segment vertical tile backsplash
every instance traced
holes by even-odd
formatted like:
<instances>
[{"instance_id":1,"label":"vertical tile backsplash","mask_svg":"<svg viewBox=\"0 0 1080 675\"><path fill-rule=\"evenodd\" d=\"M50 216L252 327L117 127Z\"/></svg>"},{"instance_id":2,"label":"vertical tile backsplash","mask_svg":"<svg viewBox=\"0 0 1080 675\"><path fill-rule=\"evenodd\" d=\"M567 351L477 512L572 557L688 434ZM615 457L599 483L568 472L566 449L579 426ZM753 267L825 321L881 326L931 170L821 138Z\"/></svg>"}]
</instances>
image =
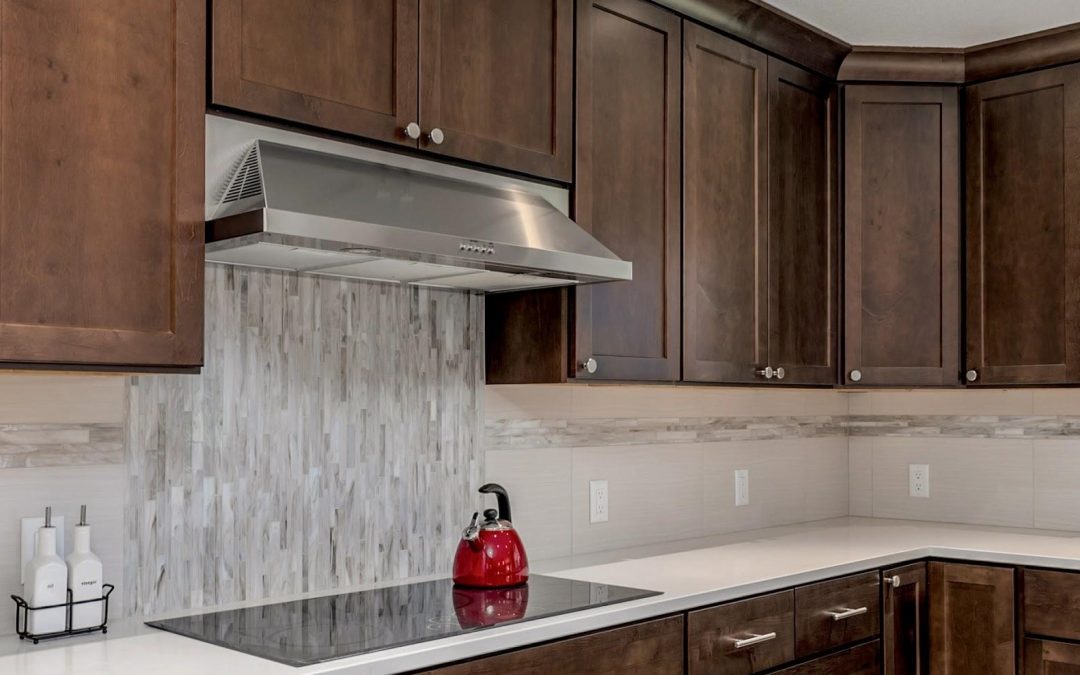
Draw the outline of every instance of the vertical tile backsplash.
<instances>
[{"instance_id":1,"label":"vertical tile backsplash","mask_svg":"<svg viewBox=\"0 0 1080 675\"><path fill-rule=\"evenodd\" d=\"M126 450L125 558L130 591L128 610L148 614L448 572L463 513L472 507L484 464L480 443L483 368L482 301L477 295L211 265L207 267L206 362L201 375L156 375L131 378Z\"/></svg>"}]
</instances>

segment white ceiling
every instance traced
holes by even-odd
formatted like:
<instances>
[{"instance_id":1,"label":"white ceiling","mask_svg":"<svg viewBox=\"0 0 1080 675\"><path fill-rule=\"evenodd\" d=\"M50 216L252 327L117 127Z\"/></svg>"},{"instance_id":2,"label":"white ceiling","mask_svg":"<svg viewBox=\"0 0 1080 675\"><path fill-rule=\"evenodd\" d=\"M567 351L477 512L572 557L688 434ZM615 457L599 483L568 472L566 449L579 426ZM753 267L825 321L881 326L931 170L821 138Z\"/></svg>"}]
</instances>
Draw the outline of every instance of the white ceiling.
<instances>
[{"instance_id":1,"label":"white ceiling","mask_svg":"<svg viewBox=\"0 0 1080 675\"><path fill-rule=\"evenodd\" d=\"M765 0L771 5L853 45L876 46L966 47L1001 39L1080 22L1080 0Z\"/></svg>"}]
</instances>

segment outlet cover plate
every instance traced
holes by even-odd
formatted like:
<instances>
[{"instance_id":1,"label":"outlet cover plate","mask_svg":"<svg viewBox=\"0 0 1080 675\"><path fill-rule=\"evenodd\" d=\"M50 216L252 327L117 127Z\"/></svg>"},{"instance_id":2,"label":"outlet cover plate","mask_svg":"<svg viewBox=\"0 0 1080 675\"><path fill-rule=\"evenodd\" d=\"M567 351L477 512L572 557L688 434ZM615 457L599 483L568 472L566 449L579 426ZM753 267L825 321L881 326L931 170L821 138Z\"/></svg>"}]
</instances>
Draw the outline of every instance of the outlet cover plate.
<instances>
[{"instance_id":1,"label":"outlet cover plate","mask_svg":"<svg viewBox=\"0 0 1080 675\"><path fill-rule=\"evenodd\" d=\"M35 532L45 525L45 517L27 517L21 519L21 550L20 583L25 583L24 575L26 565L34 555L36 549L35 542ZM65 541L64 516L52 516L52 526L57 529L57 553L59 557L65 558Z\"/></svg>"},{"instance_id":2,"label":"outlet cover plate","mask_svg":"<svg viewBox=\"0 0 1080 675\"><path fill-rule=\"evenodd\" d=\"M927 464L909 464L909 496L915 498L930 498L930 466Z\"/></svg>"},{"instance_id":3,"label":"outlet cover plate","mask_svg":"<svg viewBox=\"0 0 1080 675\"><path fill-rule=\"evenodd\" d=\"M589 483L590 505L590 523L597 523L608 522L609 517L608 508L608 482L605 480L591 480Z\"/></svg>"},{"instance_id":4,"label":"outlet cover plate","mask_svg":"<svg viewBox=\"0 0 1080 675\"><path fill-rule=\"evenodd\" d=\"M749 469L738 469L734 471L735 489L735 506L746 506L750 504L749 485Z\"/></svg>"}]
</instances>

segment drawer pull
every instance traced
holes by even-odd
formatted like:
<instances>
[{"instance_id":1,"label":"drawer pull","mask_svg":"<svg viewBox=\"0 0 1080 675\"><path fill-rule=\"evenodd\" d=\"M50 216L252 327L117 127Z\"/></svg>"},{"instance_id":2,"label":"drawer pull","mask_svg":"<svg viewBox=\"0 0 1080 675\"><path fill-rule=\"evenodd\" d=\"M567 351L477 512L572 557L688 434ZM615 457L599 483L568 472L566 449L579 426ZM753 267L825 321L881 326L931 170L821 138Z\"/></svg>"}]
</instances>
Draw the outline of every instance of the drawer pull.
<instances>
[{"instance_id":1,"label":"drawer pull","mask_svg":"<svg viewBox=\"0 0 1080 675\"><path fill-rule=\"evenodd\" d=\"M748 638L738 639L734 638L734 649L741 649L763 643L774 639L778 636L776 632L768 632L770 633L752 635Z\"/></svg>"},{"instance_id":2,"label":"drawer pull","mask_svg":"<svg viewBox=\"0 0 1080 675\"><path fill-rule=\"evenodd\" d=\"M843 608L827 612L832 615L834 621L838 621L843 620L868 613L868 608L865 606L862 607L854 608Z\"/></svg>"}]
</instances>

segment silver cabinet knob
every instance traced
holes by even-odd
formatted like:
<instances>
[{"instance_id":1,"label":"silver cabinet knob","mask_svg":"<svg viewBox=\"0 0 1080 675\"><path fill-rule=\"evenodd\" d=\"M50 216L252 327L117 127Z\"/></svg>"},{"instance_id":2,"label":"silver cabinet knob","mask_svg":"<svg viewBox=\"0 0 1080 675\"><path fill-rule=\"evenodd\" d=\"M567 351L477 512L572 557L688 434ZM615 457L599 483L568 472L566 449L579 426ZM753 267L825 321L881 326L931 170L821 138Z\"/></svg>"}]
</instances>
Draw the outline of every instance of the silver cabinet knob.
<instances>
[{"instance_id":1,"label":"silver cabinet knob","mask_svg":"<svg viewBox=\"0 0 1080 675\"><path fill-rule=\"evenodd\" d=\"M771 379L775 376L775 372L771 366L767 366L762 368L758 368L755 370L755 374L760 377L764 377L766 379Z\"/></svg>"},{"instance_id":2,"label":"silver cabinet knob","mask_svg":"<svg viewBox=\"0 0 1080 675\"><path fill-rule=\"evenodd\" d=\"M596 360L590 357L580 364L579 365L580 370L584 371L590 374L596 373L598 368L598 364Z\"/></svg>"},{"instance_id":3,"label":"silver cabinet knob","mask_svg":"<svg viewBox=\"0 0 1080 675\"><path fill-rule=\"evenodd\" d=\"M783 380L785 376L785 369L782 367L777 367L774 371L775 377L779 380Z\"/></svg>"},{"instance_id":4,"label":"silver cabinet knob","mask_svg":"<svg viewBox=\"0 0 1080 675\"><path fill-rule=\"evenodd\" d=\"M434 144L439 145L443 143L445 139L444 131L437 127L432 129L428 132L427 137L430 142Z\"/></svg>"},{"instance_id":5,"label":"silver cabinet knob","mask_svg":"<svg viewBox=\"0 0 1080 675\"><path fill-rule=\"evenodd\" d=\"M901 584L901 580L899 576L894 575L886 579L886 583L894 588L898 588Z\"/></svg>"},{"instance_id":6,"label":"silver cabinet knob","mask_svg":"<svg viewBox=\"0 0 1080 675\"><path fill-rule=\"evenodd\" d=\"M858 369L852 369L849 373L849 379L853 382L860 382L862 378L862 372Z\"/></svg>"},{"instance_id":7,"label":"silver cabinet knob","mask_svg":"<svg viewBox=\"0 0 1080 675\"><path fill-rule=\"evenodd\" d=\"M978 378L978 372L974 369L969 369L965 374L965 379L969 382L975 382Z\"/></svg>"},{"instance_id":8,"label":"silver cabinet knob","mask_svg":"<svg viewBox=\"0 0 1080 675\"><path fill-rule=\"evenodd\" d=\"M421 135L421 128L417 122L410 122L402 129L407 137L414 140L419 139Z\"/></svg>"}]
</instances>

